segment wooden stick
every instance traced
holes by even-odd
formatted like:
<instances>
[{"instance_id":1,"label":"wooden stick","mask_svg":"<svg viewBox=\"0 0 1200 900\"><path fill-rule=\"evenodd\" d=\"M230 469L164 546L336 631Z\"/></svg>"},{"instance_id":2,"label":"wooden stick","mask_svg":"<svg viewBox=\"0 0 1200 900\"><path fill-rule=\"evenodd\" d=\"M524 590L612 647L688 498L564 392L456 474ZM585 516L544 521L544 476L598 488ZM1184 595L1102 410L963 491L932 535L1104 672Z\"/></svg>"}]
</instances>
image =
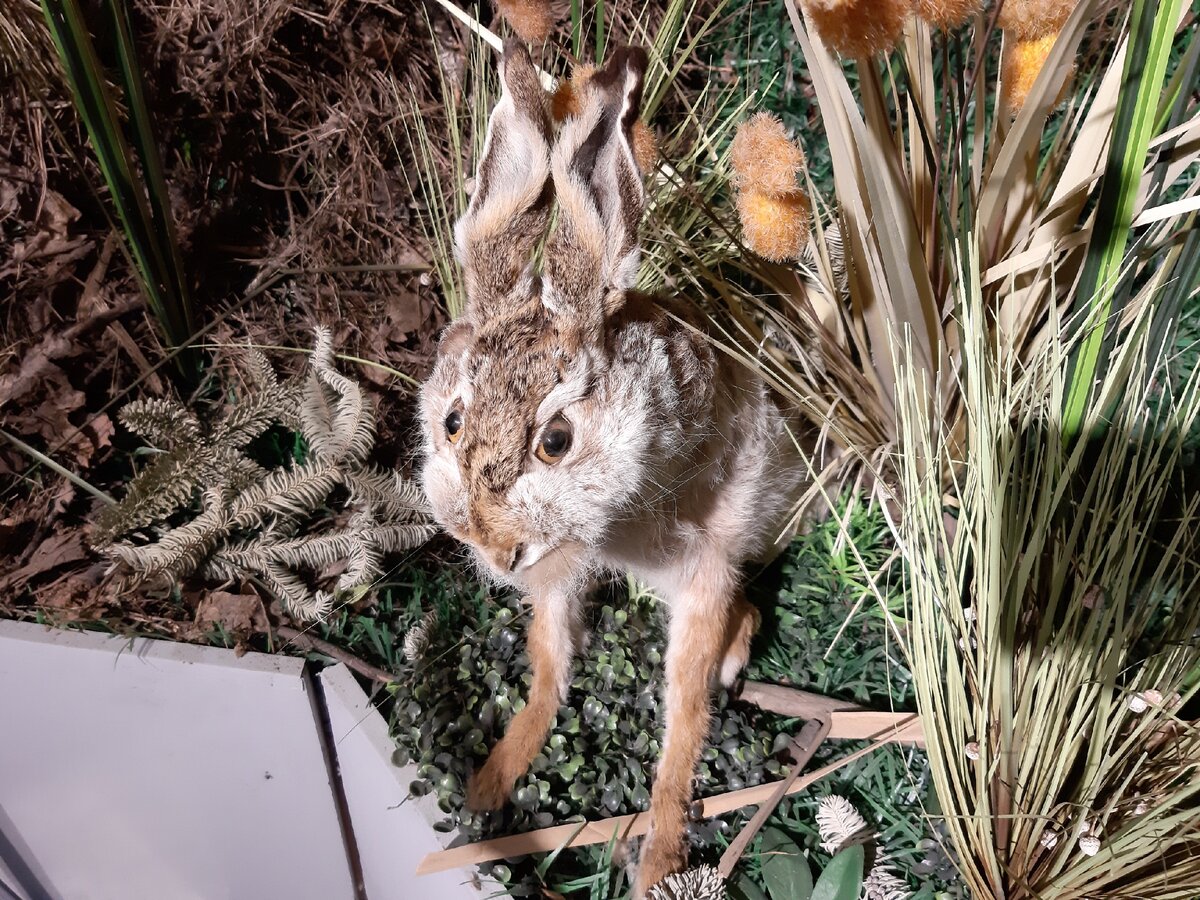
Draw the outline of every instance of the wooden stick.
<instances>
[{"instance_id":1,"label":"wooden stick","mask_svg":"<svg viewBox=\"0 0 1200 900\"><path fill-rule=\"evenodd\" d=\"M774 684L746 681L743 685L736 698L754 704L767 711L782 715L810 719L829 713L840 711L863 710L860 706L799 689Z\"/></svg>"},{"instance_id":2,"label":"wooden stick","mask_svg":"<svg viewBox=\"0 0 1200 900\"><path fill-rule=\"evenodd\" d=\"M386 684L398 682L397 677L365 661L330 643L288 626L279 625L275 630L279 637L303 650L312 650L335 659L365 677Z\"/></svg>"},{"instance_id":3,"label":"wooden stick","mask_svg":"<svg viewBox=\"0 0 1200 900\"><path fill-rule=\"evenodd\" d=\"M727 881L732 871L750 843L786 795L788 791L829 733L831 724L827 717L818 717L807 722L791 743L794 762L786 778L776 783L775 789L767 801L760 805L753 817L730 844L721 857L718 867L718 874Z\"/></svg>"},{"instance_id":4,"label":"wooden stick","mask_svg":"<svg viewBox=\"0 0 1200 900\"><path fill-rule=\"evenodd\" d=\"M564 846L582 846L607 843L615 836L619 840L644 834L649 829L650 815L644 812L578 824L568 824L479 842L428 854L417 867L416 874L421 875L527 854L549 852ZM799 777L785 792L789 795L797 793L842 767L890 743L918 741L921 734L920 719L915 713L903 714L863 712L833 713L835 725L828 737L835 737L837 716L871 716L878 726L872 735L854 733L853 737L871 737L873 741L870 745L808 774ZM764 803L776 789L778 782L772 782L721 794L700 800L702 817L712 817L747 806ZM863 729L866 720L857 720L848 730L857 732Z\"/></svg>"}]
</instances>

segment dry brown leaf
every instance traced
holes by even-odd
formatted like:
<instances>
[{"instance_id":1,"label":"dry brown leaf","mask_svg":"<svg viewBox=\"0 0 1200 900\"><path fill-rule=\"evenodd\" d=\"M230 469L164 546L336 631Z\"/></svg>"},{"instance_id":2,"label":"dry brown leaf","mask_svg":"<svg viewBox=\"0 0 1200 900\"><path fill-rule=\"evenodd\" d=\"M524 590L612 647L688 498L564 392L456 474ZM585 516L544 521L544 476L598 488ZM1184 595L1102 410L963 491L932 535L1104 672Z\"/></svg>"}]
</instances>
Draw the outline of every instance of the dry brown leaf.
<instances>
[{"instance_id":1,"label":"dry brown leaf","mask_svg":"<svg viewBox=\"0 0 1200 900\"><path fill-rule=\"evenodd\" d=\"M34 552L26 565L4 577L0 582L0 590L19 589L31 580L54 570L90 557L89 551L84 546L81 533L76 531L55 534L43 540Z\"/></svg>"},{"instance_id":2,"label":"dry brown leaf","mask_svg":"<svg viewBox=\"0 0 1200 900\"><path fill-rule=\"evenodd\" d=\"M253 594L236 594L224 591L215 591L203 598L197 608L194 624L196 635L207 634L214 626L219 625L228 633L235 636L246 637L258 631L267 631L269 626L260 598Z\"/></svg>"}]
</instances>

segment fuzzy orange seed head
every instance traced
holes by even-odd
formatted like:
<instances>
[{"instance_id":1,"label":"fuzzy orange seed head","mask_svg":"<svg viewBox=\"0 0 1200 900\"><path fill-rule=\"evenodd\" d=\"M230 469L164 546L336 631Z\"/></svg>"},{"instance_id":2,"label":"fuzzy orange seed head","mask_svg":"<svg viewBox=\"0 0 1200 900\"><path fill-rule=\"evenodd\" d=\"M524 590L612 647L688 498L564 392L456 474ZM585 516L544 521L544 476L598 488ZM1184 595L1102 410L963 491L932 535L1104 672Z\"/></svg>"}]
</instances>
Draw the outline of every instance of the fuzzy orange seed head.
<instances>
[{"instance_id":1,"label":"fuzzy orange seed head","mask_svg":"<svg viewBox=\"0 0 1200 900\"><path fill-rule=\"evenodd\" d=\"M744 242L751 251L771 261L782 263L796 260L810 237L811 211L808 197L800 191L781 197L774 197L754 191L748 190L737 193L737 206Z\"/></svg>"},{"instance_id":2,"label":"fuzzy orange seed head","mask_svg":"<svg viewBox=\"0 0 1200 900\"><path fill-rule=\"evenodd\" d=\"M654 169L658 158L658 150L657 139L652 129L643 121L638 119L632 127L632 147L634 156L641 173L648 173Z\"/></svg>"},{"instance_id":3,"label":"fuzzy orange seed head","mask_svg":"<svg viewBox=\"0 0 1200 900\"><path fill-rule=\"evenodd\" d=\"M582 90L596 70L595 66L581 62L572 72L570 79L560 79L551 100L551 111L554 121L561 122L571 116L578 114L580 107Z\"/></svg>"},{"instance_id":4,"label":"fuzzy orange seed head","mask_svg":"<svg viewBox=\"0 0 1200 900\"><path fill-rule=\"evenodd\" d=\"M522 41L535 45L543 43L549 35L555 19L549 0L496 0L499 12Z\"/></svg>"},{"instance_id":5,"label":"fuzzy orange seed head","mask_svg":"<svg viewBox=\"0 0 1200 900\"><path fill-rule=\"evenodd\" d=\"M1006 34L1004 49L1002 78L1003 86L1003 105L1010 115L1015 116L1020 112L1056 41L1057 34L1053 33L1033 40L1015 40Z\"/></svg>"},{"instance_id":6,"label":"fuzzy orange seed head","mask_svg":"<svg viewBox=\"0 0 1200 900\"><path fill-rule=\"evenodd\" d=\"M979 12L984 7L984 0L915 0L915 11L917 16L934 28L946 30L957 28Z\"/></svg>"},{"instance_id":7,"label":"fuzzy orange seed head","mask_svg":"<svg viewBox=\"0 0 1200 900\"><path fill-rule=\"evenodd\" d=\"M998 23L1007 35L1016 37L1019 41L1030 41L1050 35L1055 35L1062 29L1073 10L1078 4L1078 0L1004 0L999 11Z\"/></svg>"},{"instance_id":8,"label":"fuzzy orange seed head","mask_svg":"<svg viewBox=\"0 0 1200 900\"><path fill-rule=\"evenodd\" d=\"M769 113L759 112L738 126L731 148L731 162L734 172L732 180L738 190L749 190L770 196L784 196L799 191L798 175L805 164L804 152L796 143L788 138L781 119Z\"/></svg>"},{"instance_id":9,"label":"fuzzy orange seed head","mask_svg":"<svg viewBox=\"0 0 1200 900\"><path fill-rule=\"evenodd\" d=\"M802 0L805 11L814 29L829 48L843 57L869 57L879 53L887 53L897 44L914 9L912 0Z\"/></svg>"}]
</instances>

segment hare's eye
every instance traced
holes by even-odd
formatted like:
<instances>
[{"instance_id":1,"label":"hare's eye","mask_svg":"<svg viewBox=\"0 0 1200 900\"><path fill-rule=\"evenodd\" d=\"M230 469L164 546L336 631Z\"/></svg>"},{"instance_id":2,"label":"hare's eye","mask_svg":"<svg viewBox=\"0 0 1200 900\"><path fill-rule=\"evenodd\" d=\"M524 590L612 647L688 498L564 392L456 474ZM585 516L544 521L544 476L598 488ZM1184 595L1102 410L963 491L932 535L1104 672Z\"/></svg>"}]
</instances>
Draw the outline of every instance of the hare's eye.
<instances>
[{"instance_id":1,"label":"hare's eye","mask_svg":"<svg viewBox=\"0 0 1200 900\"><path fill-rule=\"evenodd\" d=\"M542 462L549 464L554 464L565 455L570 447L572 434L568 423L563 418L559 417L552 421L542 434L538 442L535 453Z\"/></svg>"},{"instance_id":2,"label":"hare's eye","mask_svg":"<svg viewBox=\"0 0 1200 900\"><path fill-rule=\"evenodd\" d=\"M461 436L463 431L463 416L460 410L454 409L445 417L444 424L447 437L452 444L457 443Z\"/></svg>"}]
</instances>

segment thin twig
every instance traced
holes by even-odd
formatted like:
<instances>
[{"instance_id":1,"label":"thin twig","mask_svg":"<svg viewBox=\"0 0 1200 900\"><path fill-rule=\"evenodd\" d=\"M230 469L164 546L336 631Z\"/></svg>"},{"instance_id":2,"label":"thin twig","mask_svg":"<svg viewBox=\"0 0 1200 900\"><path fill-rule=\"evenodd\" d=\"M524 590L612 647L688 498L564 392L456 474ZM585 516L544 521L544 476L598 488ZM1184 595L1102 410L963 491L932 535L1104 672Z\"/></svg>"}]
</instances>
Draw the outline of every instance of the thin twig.
<instances>
[{"instance_id":1,"label":"thin twig","mask_svg":"<svg viewBox=\"0 0 1200 900\"><path fill-rule=\"evenodd\" d=\"M67 479L76 486L109 505L116 505L117 501L110 495L95 487L48 456L5 430L0 429L0 435L37 462L49 468L56 473Z\"/></svg>"},{"instance_id":2,"label":"thin twig","mask_svg":"<svg viewBox=\"0 0 1200 900\"><path fill-rule=\"evenodd\" d=\"M279 637L303 650L312 650L335 659L365 677L386 684L397 683L399 679L386 671L367 662L328 642L304 633L292 627L280 625L275 630Z\"/></svg>"}]
</instances>

